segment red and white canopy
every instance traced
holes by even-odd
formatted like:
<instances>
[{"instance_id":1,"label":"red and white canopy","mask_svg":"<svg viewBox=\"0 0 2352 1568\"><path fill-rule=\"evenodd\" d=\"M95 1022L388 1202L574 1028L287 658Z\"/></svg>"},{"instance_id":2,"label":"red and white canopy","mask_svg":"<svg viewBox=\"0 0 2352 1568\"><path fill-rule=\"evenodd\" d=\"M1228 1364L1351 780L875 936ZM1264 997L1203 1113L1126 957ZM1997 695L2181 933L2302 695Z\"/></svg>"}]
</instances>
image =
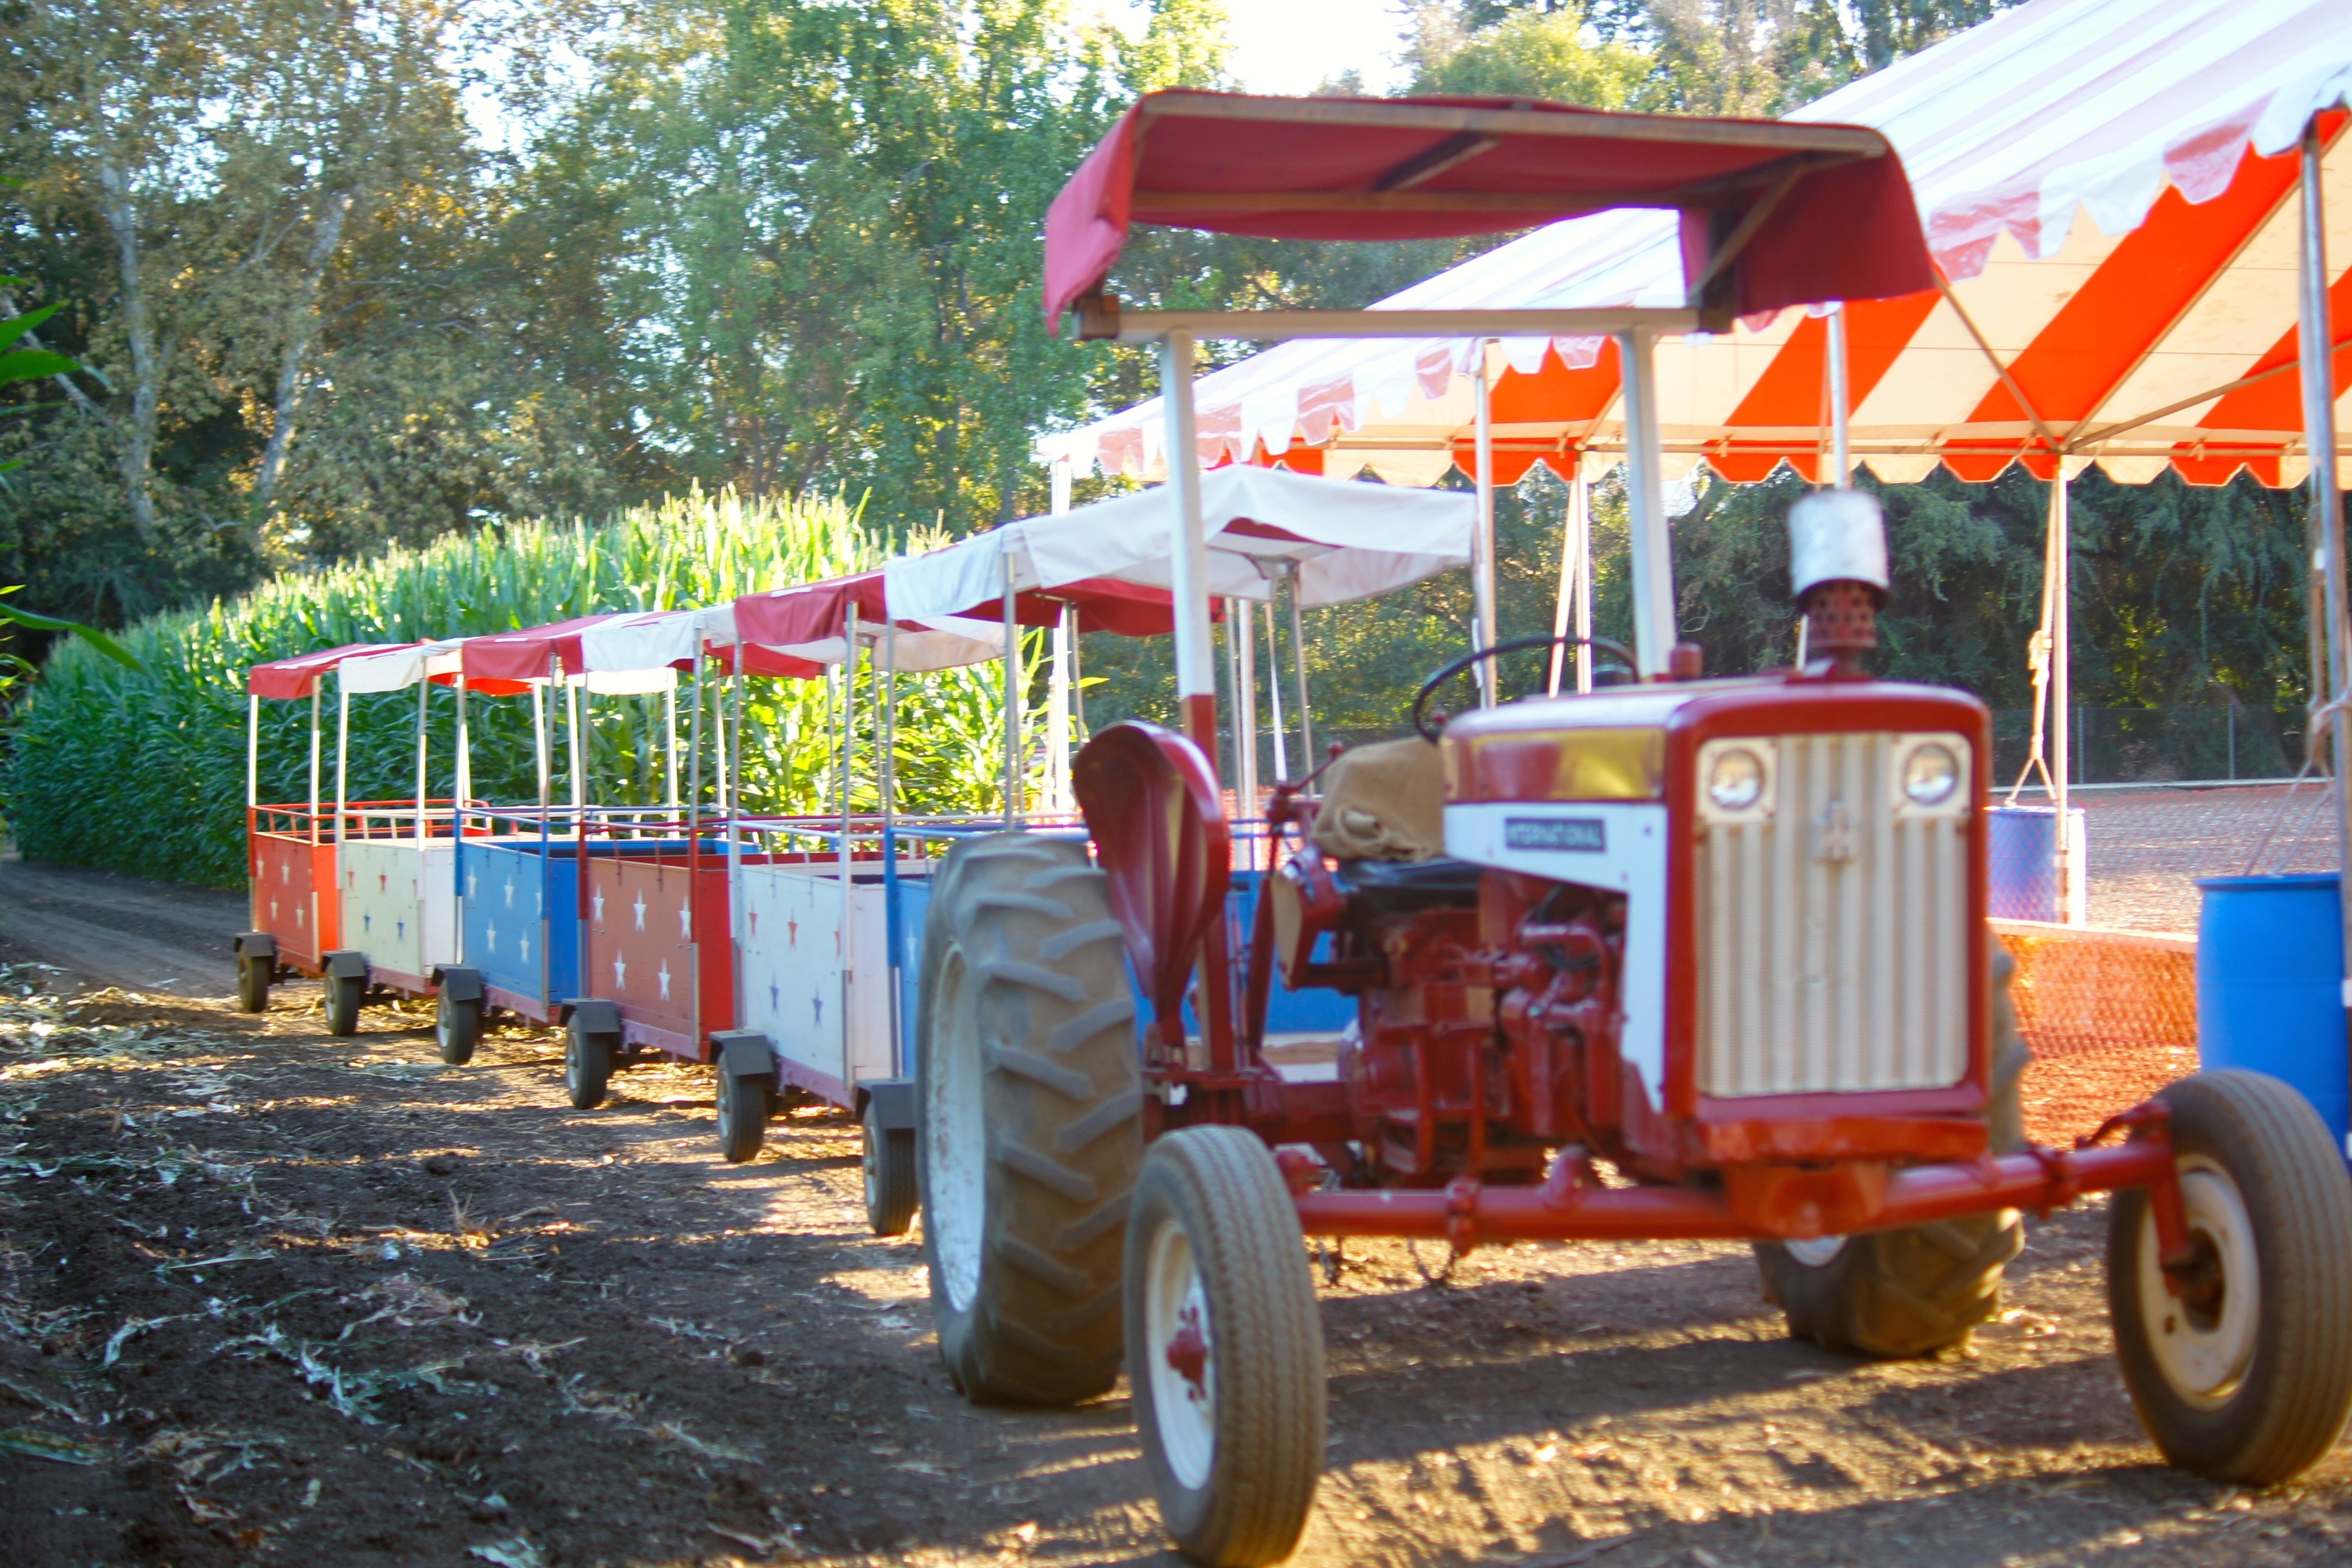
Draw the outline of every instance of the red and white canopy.
<instances>
[{"instance_id":1,"label":"red and white canopy","mask_svg":"<svg viewBox=\"0 0 2352 1568\"><path fill-rule=\"evenodd\" d=\"M745 649L745 668L751 673L807 677L845 661L851 650L851 620L855 611L856 645L870 651L877 667L915 672L952 668L1003 658L1005 643L1001 625L944 614L928 616L898 616L895 626L886 626L884 573L875 570L816 583L740 596L732 606L732 633Z\"/></svg>"},{"instance_id":2,"label":"red and white canopy","mask_svg":"<svg viewBox=\"0 0 2352 1568\"><path fill-rule=\"evenodd\" d=\"M1221 468L1202 476L1202 510L1209 559L1206 591L1213 597L1266 600L1277 580L1295 569L1301 605L1332 605L1391 592L1469 562L1475 505L1468 495L1337 482L1259 467ZM900 615L977 614L1001 603L1009 577L1016 594L1083 598L1127 585L1165 593L1170 584L1174 519L1171 493L1161 487L1106 500L1058 515L1009 524L927 554L893 561L883 569L889 605Z\"/></svg>"},{"instance_id":3,"label":"red and white canopy","mask_svg":"<svg viewBox=\"0 0 2352 1568\"><path fill-rule=\"evenodd\" d=\"M248 692L255 697L281 700L306 698L317 693L320 678L339 669L348 660L412 648L418 645L393 643L365 643L347 645L250 667L248 674Z\"/></svg>"},{"instance_id":4,"label":"red and white canopy","mask_svg":"<svg viewBox=\"0 0 2352 1568\"><path fill-rule=\"evenodd\" d=\"M1935 289L1848 306L1854 452L1886 481L1916 481L1940 460L1964 479L1988 479L2020 456L2046 476L2054 448L2132 483L2173 468L2192 483L2222 484L2242 468L2272 486L2298 483L2305 471L2295 366L2296 144L2305 122L2352 90L2352 5L2343 0L2036 0L1829 95L1790 118L1876 127L1900 153L1949 294ZM1425 485L1469 458L1476 342L1292 342L1203 379L1197 391L1202 462L1278 461L1339 477L1367 468L1391 482ZM1759 479L1784 458L1810 478L1825 444L1824 322L1790 310L1659 347L1660 415L1671 469L1704 460L1728 479ZM1398 309L1674 305L1683 298L1682 257L1673 214L1622 211L1555 224L1383 301ZM1614 347L1599 340L1506 341L1493 366L1497 479L1510 483L1539 459L1564 468L1579 451L1611 465L1623 447ZM1158 400L1039 444L1042 456L1139 478L1165 473ZM2337 115L2325 166L2334 308L2341 342L2352 310L2352 154ZM2336 385L2352 384L2352 352L2338 351Z\"/></svg>"}]
</instances>

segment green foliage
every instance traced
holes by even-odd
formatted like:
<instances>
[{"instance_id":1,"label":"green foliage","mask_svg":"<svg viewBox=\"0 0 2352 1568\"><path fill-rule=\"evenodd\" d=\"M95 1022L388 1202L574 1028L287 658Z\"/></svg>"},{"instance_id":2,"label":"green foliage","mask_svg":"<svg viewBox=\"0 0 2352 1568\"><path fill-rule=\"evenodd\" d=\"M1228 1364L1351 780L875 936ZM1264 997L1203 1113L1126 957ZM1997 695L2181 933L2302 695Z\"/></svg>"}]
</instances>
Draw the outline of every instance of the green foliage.
<instances>
[{"instance_id":1,"label":"green foliage","mask_svg":"<svg viewBox=\"0 0 2352 1568\"><path fill-rule=\"evenodd\" d=\"M746 502L729 493L690 495L633 510L601 526L531 521L273 583L238 601L141 623L121 638L144 668L126 670L74 644L55 653L16 731L6 779L12 815L26 855L222 886L242 885L247 720L246 671L253 664L340 644L495 633L601 612L725 603L738 594L797 584L876 564L890 548L839 500ZM1001 703L994 666L900 679L900 802L912 811L989 810L1000 805ZM824 812L837 802L834 682L750 680L746 807L760 812ZM656 804L664 797L662 698L583 698L587 797L598 804ZM414 690L352 699L350 799L413 797L417 698ZM513 804L537 798L528 699L474 696L467 703L475 797ZM306 800L309 703L262 703L262 800ZM431 793L454 791L454 697L437 688L431 700ZM871 675L860 678L860 757L853 764L855 802L874 801ZM334 692L325 682L326 796L333 798ZM558 725L557 796L569 796ZM941 542L929 535L896 543L923 549Z\"/></svg>"},{"instance_id":2,"label":"green foliage","mask_svg":"<svg viewBox=\"0 0 2352 1568\"><path fill-rule=\"evenodd\" d=\"M1590 33L1581 8L1570 5L1549 11L1516 11L1475 32L1450 37L1424 26L1420 66L1412 87L1418 93L1526 97L1601 109L1646 109L1664 107L1651 57L1621 44L1602 41Z\"/></svg>"}]
</instances>

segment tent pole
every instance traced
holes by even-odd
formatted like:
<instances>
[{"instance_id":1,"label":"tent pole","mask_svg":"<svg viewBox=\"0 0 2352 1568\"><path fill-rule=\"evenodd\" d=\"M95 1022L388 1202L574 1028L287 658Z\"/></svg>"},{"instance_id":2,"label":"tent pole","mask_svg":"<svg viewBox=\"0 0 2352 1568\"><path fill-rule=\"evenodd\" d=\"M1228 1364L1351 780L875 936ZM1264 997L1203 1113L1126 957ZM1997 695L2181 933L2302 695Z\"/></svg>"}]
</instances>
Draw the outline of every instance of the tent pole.
<instances>
[{"instance_id":1,"label":"tent pole","mask_svg":"<svg viewBox=\"0 0 2352 1568\"><path fill-rule=\"evenodd\" d=\"M551 798L551 765L543 682L532 681L530 686L533 731L538 805L541 813L542 828Z\"/></svg>"},{"instance_id":2,"label":"tent pole","mask_svg":"<svg viewBox=\"0 0 2352 1568\"><path fill-rule=\"evenodd\" d=\"M248 693L247 778L247 805L249 812L258 805L259 700L257 694Z\"/></svg>"},{"instance_id":3,"label":"tent pole","mask_svg":"<svg viewBox=\"0 0 2352 1568\"><path fill-rule=\"evenodd\" d=\"M1255 616L1254 602L1242 597L1229 601L1228 633L1234 654L1234 734L1239 815L1244 821L1255 818L1258 813L1257 703L1255 653Z\"/></svg>"},{"instance_id":4,"label":"tent pole","mask_svg":"<svg viewBox=\"0 0 2352 1568\"><path fill-rule=\"evenodd\" d=\"M706 668L705 650L698 639L693 670L694 689L689 718L689 733L688 761L688 779L686 812L682 814L689 846L695 841L701 805L701 775ZM743 647L739 641L731 663L740 666L743 657Z\"/></svg>"},{"instance_id":5,"label":"tent pole","mask_svg":"<svg viewBox=\"0 0 2352 1568\"><path fill-rule=\"evenodd\" d=\"M1003 640L1003 696L1004 707L1003 806L1004 825L1009 829L1016 826L1021 809L1022 718L1023 686L1014 564L1009 550L1003 557L1002 603Z\"/></svg>"},{"instance_id":6,"label":"tent pole","mask_svg":"<svg viewBox=\"0 0 2352 1568\"><path fill-rule=\"evenodd\" d=\"M1833 488L1847 489L1851 480L1849 355L1845 303L1840 301L1832 304L1827 317L1827 379L1832 417L1832 483Z\"/></svg>"},{"instance_id":7,"label":"tent pole","mask_svg":"<svg viewBox=\"0 0 2352 1568\"><path fill-rule=\"evenodd\" d=\"M2343 500L2337 467L2328 268L2322 194L2323 143L2316 115L2305 124L2301 149L2302 210L2298 329L2305 442L2308 454L2314 520L2325 564L2328 700L2339 703L2352 691L2352 650L2347 644L2347 590ZM2352 724L2337 710L2330 723L2341 853L2352 846ZM2345 954L2352 961L2352 899L2341 899ZM2352 970L2347 970L2344 993L2347 1005L2352 1006Z\"/></svg>"},{"instance_id":8,"label":"tent pole","mask_svg":"<svg viewBox=\"0 0 2352 1568\"><path fill-rule=\"evenodd\" d=\"M1276 614L1275 601L1270 597L1266 605L1266 626L1268 639L1267 679L1266 684L1270 708L1269 718L1274 771L1277 779L1288 779L1289 773L1281 694L1281 676Z\"/></svg>"},{"instance_id":9,"label":"tent pole","mask_svg":"<svg viewBox=\"0 0 2352 1568\"><path fill-rule=\"evenodd\" d=\"M892 822L897 809L895 795L896 717L895 712L896 686L895 619L885 616L883 639L884 657L882 721L882 752L880 762L881 808L887 828Z\"/></svg>"},{"instance_id":10,"label":"tent pole","mask_svg":"<svg viewBox=\"0 0 2352 1568\"><path fill-rule=\"evenodd\" d=\"M346 841L345 820L348 804L347 762L348 758L349 691L338 674L339 696L338 735L336 754L337 782L335 841L339 847ZM336 885L340 890L341 881L339 865Z\"/></svg>"},{"instance_id":11,"label":"tent pole","mask_svg":"<svg viewBox=\"0 0 2352 1568\"><path fill-rule=\"evenodd\" d=\"M1590 487L1582 456L1580 452L1571 488L1575 523L1578 568L1573 630L1578 639L1589 639L1592 635L1591 595L1592 591L1592 565ZM1580 694L1590 694L1593 689L1593 658L1589 641L1580 640L1575 651L1577 665L1577 689Z\"/></svg>"},{"instance_id":12,"label":"tent pole","mask_svg":"<svg viewBox=\"0 0 2352 1568\"><path fill-rule=\"evenodd\" d=\"M839 1005L844 1052L845 1079L854 1084L856 1078L856 910L854 894L852 829L852 786L856 721L856 675L859 647L859 608L853 596L848 604L843 663L841 833L837 847L837 871L840 898L840 952L842 973ZM1013 604L1008 579L1007 605Z\"/></svg>"},{"instance_id":13,"label":"tent pole","mask_svg":"<svg viewBox=\"0 0 2352 1568\"><path fill-rule=\"evenodd\" d=\"M568 674L563 677L566 700L567 744L571 802L575 821L584 824L585 807L584 767L584 747L581 731L581 688Z\"/></svg>"},{"instance_id":14,"label":"tent pole","mask_svg":"<svg viewBox=\"0 0 2352 1568\"><path fill-rule=\"evenodd\" d=\"M740 819L741 771L740 744L744 677L740 660L737 660L730 671L730 702L734 717L732 731L736 752L729 776L731 786L725 798L727 843L726 882L729 892L729 938L730 952L730 999L733 1018L740 1023L746 1018L742 935L744 900L741 884Z\"/></svg>"},{"instance_id":15,"label":"tent pole","mask_svg":"<svg viewBox=\"0 0 2352 1568\"><path fill-rule=\"evenodd\" d=\"M1553 627L1555 639L1566 638L1573 615L1581 557L1579 536L1583 494L1581 480L1581 452L1575 456L1576 479L1569 483L1569 502L1562 532L1560 563ZM1559 695L1569 649L1557 640L1549 654L1547 691L1551 698ZM1581 673L1581 650L1578 649Z\"/></svg>"},{"instance_id":16,"label":"tent pole","mask_svg":"<svg viewBox=\"0 0 2352 1568\"><path fill-rule=\"evenodd\" d=\"M1167 422L1166 458L1169 488L1175 509L1171 572L1176 684L1183 729L1214 770L1217 752L1214 663L1210 627L1207 555L1204 537L1193 389L1194 340L1189 331L1173 331L1160 341L1160 381Z\"/></svg>"},{"instance_id":17,"label":"tent pole","mask_svg":"<svg viewBox=\"0 0 2352 1568\"><path fill-rule=\"evenodd\" d=\"M1286 574L1289 580L1289 616L1295 658L1298 718L1301 730L1302 768L1311 772L1317 765L1308 693L1307 671L1303 636L1300 571L1297 562L1288 563Z\"/></svg>"},{"instance_id":18,"label":"tent pole","mask_svg":"<svg viewBox=\"0 0 2352 1568\"><path fill-rule=\"evenodd\" d=\"M1478 346L1479 360L1474 380L1475 402L1475 454L1476 504L1476 529L1473 545L1474 625L1472 641L1474 649L1494 647L1497 640L1495 497L1490 362L1494 340L1483 340ZM1496 706L1499 673L1490 660L1475 665L1480 707Z\"/></svg>"},{"instance_id":19,"label":"tent pole","mask_svg":"<svg viewBox=\"0 0 2352 1568\"><path fill-rule=\"evenodd\" d=\"M2069 510L2069 483L2063 454L2058 454L2052 485L2049 519L2050 647L2050 701L2053 723L2052 792L2056 812L2053 856L2058 921L2071 924L2075 879L2081 869L2074 864L2069 791L2077 761L2072 756L2070 626L2071 531Z\"/></svg>"},{"instance_id":20,"label":"tent pole","mask_svg":"<svg viewBox=\"0 0 2352 1568\"><path fill-rule=\"evenodd\" d=\"M1654 331L1639 327L1618 334L1623 378L1628 484L1632 528L1631 554L1636 657L1640 676L1646 680L1667 673L1677 630L1669 532L1664 505L1660 430L1657 419Z\"/></svg>"},{"instance_id":21,"label":"tent pole","mask_svg":"<svg viewBox=\"0 0 2352 1568\"><path fill-rule=\"evenodd\" d=\"M470 801L471 781L467 692L462 669L455 679L456 707L455 746L456 752L455 792L457 811L462 811ZM453 812L453 834L462 837L457 831L455 814Z\"/></svg>"}]
</instances>

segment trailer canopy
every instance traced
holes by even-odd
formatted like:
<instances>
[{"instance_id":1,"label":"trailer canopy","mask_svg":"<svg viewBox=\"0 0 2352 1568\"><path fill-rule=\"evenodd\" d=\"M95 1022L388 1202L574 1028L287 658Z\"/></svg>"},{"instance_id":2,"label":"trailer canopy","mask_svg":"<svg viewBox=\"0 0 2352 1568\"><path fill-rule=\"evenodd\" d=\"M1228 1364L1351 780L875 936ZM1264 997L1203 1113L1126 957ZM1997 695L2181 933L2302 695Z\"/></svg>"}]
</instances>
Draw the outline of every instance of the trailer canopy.
<instances>
[{"instance_id":1,"label":"trailer canopy","mask_svg":"<svg viewBox=\"0 0 2352 1568\"><path fill-rule=\"evenodd\" d=\"M1339 482L1260 468L1240 466L1202 476L1202 527L1208 542L1208 592L1213 597L1268 601L1276 584L1295 569L1298 601L1304 607L1342 603L1391 592L1470 561L1475 503L1466 495ZM1129 596L1134 588L1152 589L1155 621L1134 629L1165 631L1175 523L1172 492L1163 487L1105 500L1062 514L1009 524L937 552L891 562L884 567L889 605L901 616L979 615L1000 610L1008 582L1019 600L1071 598L1079 604L1082 628L1090 605L1098 616L1143 606ZM1023 619L1039 618L1039 606L1024 610Z\"/></svg>"},{"instance_id":2,"label":"trailer canopy","mask_svg":"<svg viewBox=\"0 0 2352 1568\"><path fill-rule=\"evenodd\" d=\"M364 643L341 646L289 658L258 664L249 668L247 689L252 697L281 700L298 700L317 695L320 677L336 670L348 660L416 646L398 643Z\"/></svg>"},{"instance_id":3,"label":"trailer canopy","mask_svg":"<svg viewBox=\"0 0 2352 1568\"><path fill-rule=\"evenodd\" d=\"M732 634L744 648L747 672L808 677L847 660L853 643L870 653L875 668L916 672L958 668L1003 658L1006 643L1001 626L944 614L927 616L900 616L888 626L882 570L738 597L732 607Z\"/></svg>"}]
</instances>

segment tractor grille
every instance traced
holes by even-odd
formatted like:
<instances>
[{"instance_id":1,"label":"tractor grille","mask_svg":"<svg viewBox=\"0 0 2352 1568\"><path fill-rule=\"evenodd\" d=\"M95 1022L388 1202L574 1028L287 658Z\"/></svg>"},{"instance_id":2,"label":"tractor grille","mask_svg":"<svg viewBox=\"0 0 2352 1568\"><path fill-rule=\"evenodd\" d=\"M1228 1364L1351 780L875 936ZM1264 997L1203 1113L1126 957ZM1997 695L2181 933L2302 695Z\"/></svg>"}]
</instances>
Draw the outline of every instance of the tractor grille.
<instances>
[{"instance_id":1,"label":"tractor grille","mask_svg":"<svg viewBox=\"0 0 2352 1568\"><path fill-rule=\"evenodd\" d=\"M1697 913L1697 1083L1702 1093L1723 1097L1945 1087L1967 1071L1967 815L1919 816L1895 810L1895 735L1874 733L1779 737L1772 814L1758 820L1701 822L1695 865Z\"/></svg>"}]
</instances>

